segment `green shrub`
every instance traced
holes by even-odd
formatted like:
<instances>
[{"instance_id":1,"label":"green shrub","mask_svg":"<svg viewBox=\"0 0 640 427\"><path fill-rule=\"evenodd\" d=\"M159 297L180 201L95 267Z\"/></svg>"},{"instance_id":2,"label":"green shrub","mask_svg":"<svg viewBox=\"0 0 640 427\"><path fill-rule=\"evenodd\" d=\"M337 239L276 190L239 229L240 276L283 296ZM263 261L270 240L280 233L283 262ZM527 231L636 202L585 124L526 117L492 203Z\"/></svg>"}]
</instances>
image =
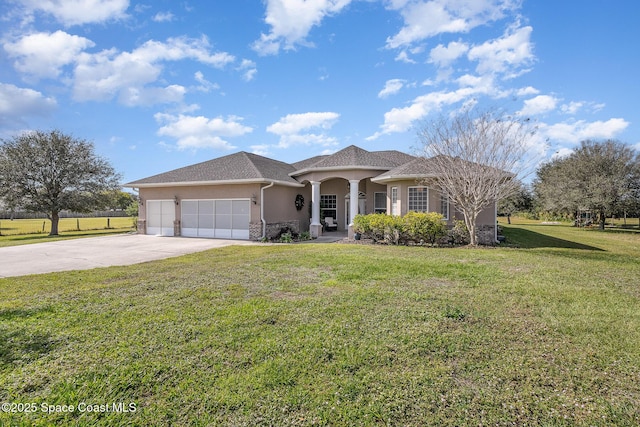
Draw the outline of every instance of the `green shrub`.
<instances>
[{"instance_id":1,"label":"green shrub","mask_svg":"<svg viewBox=\"0 0 640 427\"><path fill-rule=\"evenodd\" d=\"M300 232L299 240L304 241L311 240L311 236L310 232L306 231L301 233Z\"/></svg>"},{"instance_id":2,"label":"green shrub","mask_svg":"<svg viewBox=\"0 0 640 427\"><path fill-rule=\"evenodd\" d=\"M385 231L387 227L388 219L389 216L385 214L371 214L367 215L368 219L368 228L364 235L376 241L381 241L385 240Z\"/></svg>"},{"instance_id":3,"label":"green shrub","mask_svg":"<svg viewBox=\"0 0 640 427\"><path fill-rule=\"evenodd\" d=\"M456 220L452 229L450 229L448 233L449 239L453 244L460 245L465 245L470 243L470 238L468 230L464 221L462 220Z\"/></svg>"},{"instance_id":4,"label":"green shrub","mask_svg":"<svg viewBox=\"0 0 640 427\"><path fill-rule=\"evenodd\" d=\"M433 245L447 235L447 227L442 215L437 213L423 213L411 212L403 217L394 216L383 214L357 215L354 219L354 231L359 233L365 238L370 238L376 242L381 241L397 245L400 244L405 244L411 241L418 243L425 242Z\"/></svg>"},{"instance_id":5,"label":"green shrub","mask_svg":"<svg viewBox=\"0 0 640 427\"><path fill-rule=\"evenodd\" d=\"M353 226L354 232L360 233L364 236L370 234L370 215L365 215L359 214L354 217Z\"/></svg>"},{"instance_id":6,"label":"green shrub","mask_svg":"<svg viewBox=\"0 0 640 427\"><path fill-rule=\"evenodd\" d=\"M434 212L426 213L421 213L412 211L403 217L404 224L404 228L407 238L415 242L426 242L433 245L447 235L447 227L443 215Z\"/></svg>"},{"instance_id":7,"label":"green shrub","mask_svg":"<svg viewBox=\"0 0 640 427\"><path fill-rule=\"evenodd\" d=\"M283 233L280 237L280 242L283 243L291 243L293 242L293 238L292 234L287 232L288 233Z\"/></svg>"}]
</instances>

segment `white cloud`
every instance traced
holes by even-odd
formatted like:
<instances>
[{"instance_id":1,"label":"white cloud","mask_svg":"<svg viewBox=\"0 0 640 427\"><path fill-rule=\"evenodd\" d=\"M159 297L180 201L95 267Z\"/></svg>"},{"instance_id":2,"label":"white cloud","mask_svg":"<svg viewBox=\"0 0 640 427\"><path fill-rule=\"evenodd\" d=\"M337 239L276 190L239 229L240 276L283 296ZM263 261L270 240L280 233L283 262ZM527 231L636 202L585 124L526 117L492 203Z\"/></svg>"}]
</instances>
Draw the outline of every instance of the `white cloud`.
<instances>
[{"instance_id":1,"label":"white cloud","mask_svg":"<svg viewBox=\"0 0 640 427\"><path fill-rule=\"evenodd\" d=\"M296 45L311 45L305 40L311 28L318 25L325 17L338 13L353 0L316 0L312 1L298 0L266 0L267 5L265 22L271 26L271 31L267 34L262 33L260 39L254 42L253 49L261 55L270 55L277 54L282 47L287 50L294 49Z\"/></svg>"},{"instance_id":2,"label":"white cloud","mask_svg":"<svg viewBox=\"0 0 640 427\"><path fill-rule=\"evenodd\" d=\"M469 51L468 56L469 60L478 61L478 65L476 71L480 74L494 74L498 73L503 74L508 78L515 77L528 70L519 70L519 68L528 66L535 60L532 50L532 45L530 39L533 27L527 26L525 27L515 27L510 29L500 38L488 41L480 45L472 47Z\"/></svg>"},{"instance_id":3,"label":"white cloud","mask_svg":"<svg viewBox=\"0 0 640 427\"><path fill-rule=\"evenodd\" d=\"M8 42L2 45L10 58L15 58L14 67L21 72L39 78L47 77L54 78L59 76L63 67L74 62L79 54L84 50L95 45L91 40L58 30L53 33L36 33L24 36L13 42Z\"/></svg>"},{"instance_id":4,"label":"white cloud","mask_svg":"<svg viewBox=\"0 0 640 427\"><path fill-rule=\"evenodd\" d=\"M274 134L281 135L298 133L304 130L319 127L323 129L330 129L339 117L339 114L334 112L308 112L310 113L294 114L290 114L282 118L277 122L267 127L267 131Z\"/></svg>"},{"instance_id":5,"label":"white cloud","mask_svg":"<svg viewBox=\"0 0 640 427\"><path fill-rule=\"evenodd\" d=\"M590 139L605 139L614 138L628 127L629 122L621 118L613 118L606 121L600 121L588 122L584 120L569 122L558 123L551 125L542 125L540 131L552 140L560 142L578 143L583 140Z\"/></svg>"},{"instance_id":6,"label":"white cloud","mask_svg":"<svg viewBox=\"0 0 640 427\"><path fill-rule=\"evenodd\" d=\"M403 50L396 56L395 61L397 61L411 64L415 64L417 62L416 61L410 58L406 51Z\"/></svg>"},{"instance_id":7,"label":"white cloud","mask_svg":"<svg viewBox=\"0 0 640 427\"><path fill-rule=\"evenodd\" d=\"M41 11L52 15L65 26L80 25L90 23L98 23L126 17L126 11L129 6L129 0L22 0L22 3L31 11Z\"/></svg>"},{"instance_id":8,"label":"white cloud","mask_svg":"<svg viewBox=\"0 0 640 427\"><path fill-rule=\"evenodd\" d=\"M281 135L280 140L277 146L279 148L288 148L292 146L304 145L309 146L319 146L326 147L338 145L338 140L334 137L329 136L323 133L318 134L312 133L308 133L306 134L295 134Z\"/></svg>"},{"instance_id":9,"label":"white cloud","mask_svg":"<svg viewBox=\"0 0 640 427\"><path fill-rule=\"evenodd\" d=\"M120 103L127 106L149 106L157 104L181 102L183 100L186 90L183 86L177 85L170 85L165 87L129 87L122 90L118 98Z\"/></svg>"},{"instance_id":10,"label":"white cloud","mask_svg":"<svg viewBox=\"0 0 640 427\"><path fill-rule=\"evenodd\" d=\"M535 97L524 101L524 107L517 114L524 115L536 115L545 113L551 111L555 109L558 103L558 99L552 96L546 95L539 95Z\"/></svg>"},{"instance_id":11,"label":"white cloud","mask_svg":"<svg viewBox=\"0 0 640 427\"><path fill-rule=\"evenodd\" d=\"M194 75L194 79L200 84L197 88L197 90L203 92L207 93L211 91L212 90L216 90L220 89L219 85L215 83L213 83L205 79L203 74L201 71L197 71Z\"/></svg>"},{"instance_id":12,"label":"white cloud","mask_svg":"<svg viewBox=\"0 0 640 427\"><path fill-rule=\"evenodd\" d=\"M75 99L80 101L95 100L108 100L116 96L127 105L147 105L154 102L154 93L156 102L180 102L184 93L177 84L161 88L151 88L145 87L159 79L163 62L191 59L220 69L236 59L226 52L210 53L210 46L206 38L194 39L180 38L169 38L166 42L149 41L131 52L118 52L114 49L107 50L94 54L80 53L77 62L73 92ZM145 96L139 97L136 94L145 92ZM142 104L135 104L139 98Z\"/></svg>"},{"instance_id":13,"label":"white cloud","mask_svg":"<svg viewBox=\"0 0 640 427\"><path fill-rule=\"evenodd\" d=\"M386 82L384 87L378 94L378 98L385 98L391 95L398 93L404 86L406 80L398 79L391 79Z\"/></svg>"},{"instance_id":14,"label":"white cloud","mask_svg":"<svg viewBox=\"0 0 640 427\"><path fill-rule=\"evenodd\" d=\"M551 159L556 159L566 157L573 153L574 150L570 148L564 147L560 147L551 157Z\"/></svg>"},{"instance_id":15,"label":"white cloud","mask_svg":"<svg viewBox=\"0 0 640 427\"><path fill-rule=\"evenodd\" d=\"M268 156L271 154L269 148L271 147L267 144L261 144L259 145L251 145L250 148L252 153L255 154L263 156Z\"/></svg>"},{"instance_id":16,"label":"white cloud","mask_svg":"<svg viewBox=\"0 0 640 427\"><path fill-rule=\"evenodd\" d=\"M41 93L31 89L25 88L20 88L11 84L0 83L0 125L12 127L18 123L23 123L28 116L46 116L53 112L57 105L56 100L50 97L46 97Z\"/></svg>"},{"instance_id":17,"label":"white cloud","mask_svg":"<svg viewBox=\"0 0 640 427\"><path fill-rule=\"evenodd\" d=\"M243 72L243 79L246 81L250 81L254 79L257 73L256 62L246 59L242 59L240 66L236 70Z\"/></svg>"},{"instance_id":18,"label":"white cloud","mask_svg":"<svg viewBox=\"0 0 640 427\"><path fill-rule=\"evenodd\" d=\"M318 128L324 130L330 129L335 123L340 115L334 112L311 112L299 114L290 114L282 118L277 122L267 127L266 131L280 136L278 148L286 148L293 145L315 145L328 146L337 144L337 140L322 133L318 134L309 132L304 132Z\"/></svg>"},{"instance_id":19,"label":"white cloud","mask_svg":"<svg viewBox=\"0 0 640 427\"><path fill-rule=\"evenodd\" d=\"M586 110L591 113L595 113L601 110L605 107L605 104L592 102L582 101L572 101L567 104L563 104L561 107L561 111L566 114L573 115L577 113L581 110Z\"/></svg>"},{"instance_id":20,"label":"white cloud","mask_svg":"<svg viewBox=\"0 0 640 427\"><path fill-rule=\"evenodd\" d=\"M433 63L440 67L448 67L454 61L463 55L468 51L469 47L466 43L460 42L451 42L445 47L444 45L440 44L431 50L429 60L428 62Z\"/></svg>"},{"instance_id":21,"label":"white cloud","mask_svg":"<svg viewBox=\"0 0 640 427\"><path fill-rule=\"evenodd\" d=\"M519 96L538 95L540 91L530 86L527 87L518 89L516 92L516 95Z\"/></svg>"},{"instance_id":22,"label":"white cloud","mask_svg":"<svg viewBox=\"0 0 640 427\"><path fill-rule=\"evenodd\" d=\"M572 101L568 104L565 104L561 106L561 110L563 113L570 114L574 114L576 113L585 105L584 102L578 102Z\"/></svg>"},{"instance_id":23,"label":"white cloud","mask_svg":"<svg viewBox=\"0 0 640 427\"><path fill-rule=\"evenodd\" d=\"M165 42L160 42L153 40L147 41L140 47L134 50L131 54L136 60L141 60L149 62L162 61L174 61L186 59L192 59L197 61L217 68L221 68L235 60L233 56L225 52L209 53L211 47L207 38L204 36L199 39L192 39L184 37L170 38Z\"/></svg>"},{"instance_id":24,"label":"white cloud","mask_svg":"<svg viewBox=\"0 0 640 427\"><path fill-rule=\"evenodd\" d=\"M159 23L165 22L169 22L173 21L175 16L170 12L158 12L157 14L153 16L152 20L156 22L161 22Z\"/></svg>"},{"instance_id":25,"label":"white cloud","mask_svg":"<svg viewBox=\"0 0 640 427\"><path fill-rule=\"evenodd\" d=\"M157 113L154 117L158 123L163 124L158 130L157 135L171 137L177 140L177 148L180 150L191 149L210 148L228 150L236 148L223 138L230 138L242 136L253 131L251 127L245 126L241 123L243 118L235 116L208 118L202 116L172 115L164 113Z\"/></svg>"},{"instance_id":26,"label":"white cloud","mask_svg":"<svg viewBox=\"0 0 640 427\"><path fill-rule=\"evenodd\" d=\"M453 91L442 91L432 92L415 98L409 106L400 108L394 108L384 114L384 123L379 127L382 129L365 139L370 140L374 140L385 134L405 132L409 130L415 121L423 118L434 111L438 111L444 106L465 102L473 101L474 97L481 95L487 95L495 97L506 96L503 92L497 89L493 85L493 79L489 76L484 76L480 77L467 75L458 79L461 87Z\"/></svg>"},{"instance_id":27,"label":"white cloud","mask_svg":"<svg viewBox=\"0 0 640 427\"><path fill-rule=\"evenodd\" d=\"M393 0L389 2L388 7L393 10L399 10L404 20L404 26L397 34L392 37L387 38L387 48L395 48L405 46L442 33L466 33L478 26L502 18L506 11L516 8L517 3L510 0L441 0L415 1Z\"/></svg>"}]
</instances>

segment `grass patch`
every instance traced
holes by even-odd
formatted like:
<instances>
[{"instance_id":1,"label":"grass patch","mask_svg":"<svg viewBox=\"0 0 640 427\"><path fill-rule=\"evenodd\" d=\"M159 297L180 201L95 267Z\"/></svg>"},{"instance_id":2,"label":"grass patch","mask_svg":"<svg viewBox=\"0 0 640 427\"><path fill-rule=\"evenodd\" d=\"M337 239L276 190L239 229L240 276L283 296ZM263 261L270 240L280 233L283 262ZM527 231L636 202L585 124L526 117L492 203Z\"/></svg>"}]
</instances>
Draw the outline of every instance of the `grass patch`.
<instances>
[{"instance_id":1,"label":"grass patch","mask_svg":"<svg viewBox=\"0 0 640 427\"><path fill-rule=\"evenodd\" d=\"M81 402L135 404L136 412L0 413L1 425L400 425L476 425L638 425L640 421L640 289L640 237L533 224L504 227L510 247L491 249L397 247L329 244L230 247L134 266L0 279L0 401L77 405Z\"/></svg>"},{"instance_id":2,"label":"grass patch","mask_svg":"<svg viewBox=\"0 0 640 427\"><path fill-rule=\"evenodd\" d=\"M133 230L133 219L130 217L119 217L105 218L100 217L98 218L61 218L59 224L59 231L61 234L57 236L49 236L51 222L46 219L22 219L10 220L4 219L0 220L0 247L11 246L60 240L108 234L113 234L127 232Z\"/></svg>"}]
</instances>

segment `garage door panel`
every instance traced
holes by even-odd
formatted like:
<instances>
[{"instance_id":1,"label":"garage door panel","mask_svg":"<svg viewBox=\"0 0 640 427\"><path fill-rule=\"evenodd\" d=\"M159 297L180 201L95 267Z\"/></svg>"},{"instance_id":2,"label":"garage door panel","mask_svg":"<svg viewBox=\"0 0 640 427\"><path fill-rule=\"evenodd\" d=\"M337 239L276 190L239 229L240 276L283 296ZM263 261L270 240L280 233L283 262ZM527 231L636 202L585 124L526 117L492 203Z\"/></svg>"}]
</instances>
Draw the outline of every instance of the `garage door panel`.
<instances>
[{"instance_id":1,"label":"garage door panel","mask_svg":"<svg viewBox=\"0 0 640 427\"><path fill-rule=\"evenodd\" d=\"M233 200L232 203L232 213L235 215L244 215L249 216L250 214L250 202L247 200Z\"/></svg>"},{"instance_id":2,"label":"garage door panel","mask_svg":"<svg viewBox=\"0 0 640 427\"><path fill-rule=\"evenodd\" d=\"M165 200L151 200L147 202L147 234L153 235L170 236L174 236L174 229L175 209L173 201Z\"/></svg>"},{"instance_id":3,"label":"garage door panel","mask_svg":"<svg viewBox=\"0 0 640 427\"><path fill-rule=\"evenodd\" d=\"M185 230L196 229L198 228L198 203L195 201L182 201L182 221L183 235Z\"/></svg>"},{"instance_id":4,"label":"garage door panel","mask_svg":"<svg viewBox=\"0 0 640 427\"><path fill-rule=\"evenodd\" d=\"M213 199L215 200L191 200L182 202L182 235L188 237L224 238L227 239L249 239L249 233L250 211L251 205L249 200Z\"/></svg>"}]
</instances>

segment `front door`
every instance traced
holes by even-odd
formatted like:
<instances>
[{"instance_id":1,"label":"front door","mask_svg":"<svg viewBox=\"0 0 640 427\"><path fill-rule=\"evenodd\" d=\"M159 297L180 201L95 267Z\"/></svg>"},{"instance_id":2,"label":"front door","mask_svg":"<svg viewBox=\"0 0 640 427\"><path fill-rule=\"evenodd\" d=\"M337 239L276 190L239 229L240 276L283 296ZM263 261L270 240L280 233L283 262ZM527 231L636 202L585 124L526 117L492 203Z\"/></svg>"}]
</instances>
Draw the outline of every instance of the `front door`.
<instances>
[{"instance_id":1,"label":"front door","mask_svg":"<svg viewBox=\"0 0 640 427\"><path fill-rule=\"evenodd\" d=\"M347 229L349 224L351 223L350 212L350 200L348 197L345 201L345 229ZM358 203L358 213L360 214L364 214L366 210L366 199L364 198L359 198Z\"/></svg>"}]
</instances>

